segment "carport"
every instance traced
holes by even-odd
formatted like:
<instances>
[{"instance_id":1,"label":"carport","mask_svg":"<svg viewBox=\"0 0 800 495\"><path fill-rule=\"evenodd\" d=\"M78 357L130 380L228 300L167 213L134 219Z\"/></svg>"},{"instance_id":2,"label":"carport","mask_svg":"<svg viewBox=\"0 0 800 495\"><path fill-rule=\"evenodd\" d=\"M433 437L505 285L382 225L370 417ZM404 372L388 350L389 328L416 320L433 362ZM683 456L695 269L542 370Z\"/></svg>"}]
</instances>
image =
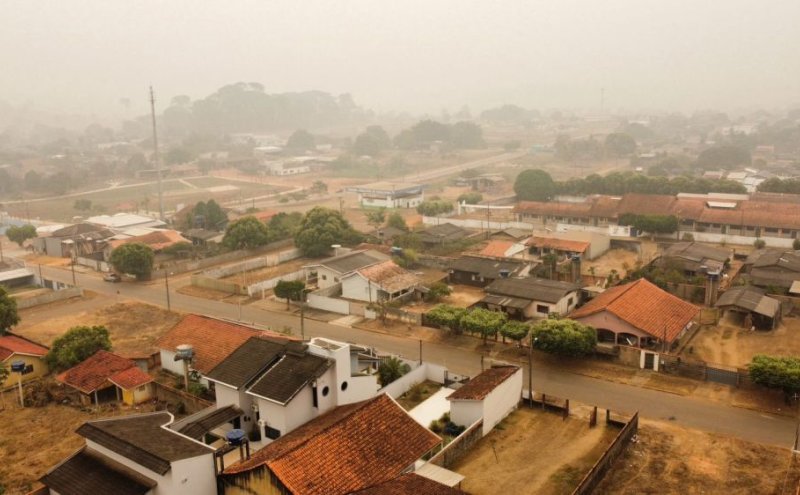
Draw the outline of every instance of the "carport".
<instances>
[{"instance_id":1,"label":"carport","mask_svg":"<svg viewBox=\"0 0 800 495\"><path fill-rule=\"evenodd\" d=\"M746 287L735 287L728 290L720 297L715 306L725 311L731 311L746 315L744 326L752 326L747 324L749 318L755 328L762 330L771 330L776 328L780 322L781 316L781 303L776 299L767 296L764 290L751 286Z\"/></svg>"}]
</instances>

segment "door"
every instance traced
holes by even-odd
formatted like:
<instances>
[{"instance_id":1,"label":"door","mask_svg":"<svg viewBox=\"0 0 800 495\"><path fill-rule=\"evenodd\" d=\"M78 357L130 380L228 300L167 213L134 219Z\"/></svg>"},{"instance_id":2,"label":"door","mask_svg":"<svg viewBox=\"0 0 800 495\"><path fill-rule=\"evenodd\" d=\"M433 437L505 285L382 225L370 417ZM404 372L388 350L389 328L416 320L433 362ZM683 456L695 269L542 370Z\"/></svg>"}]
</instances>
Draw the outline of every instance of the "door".
<instances>
[{"instance_id":1,"label":"door","mask_svg":"<svg viewBox=\"0 0 800 495\"><path fill-rule=\"evenodd\" d=\"M644 361L644 369L651 369L649 370L655 369L655 353L645 352Z\"/></svg>"}]
</instances>

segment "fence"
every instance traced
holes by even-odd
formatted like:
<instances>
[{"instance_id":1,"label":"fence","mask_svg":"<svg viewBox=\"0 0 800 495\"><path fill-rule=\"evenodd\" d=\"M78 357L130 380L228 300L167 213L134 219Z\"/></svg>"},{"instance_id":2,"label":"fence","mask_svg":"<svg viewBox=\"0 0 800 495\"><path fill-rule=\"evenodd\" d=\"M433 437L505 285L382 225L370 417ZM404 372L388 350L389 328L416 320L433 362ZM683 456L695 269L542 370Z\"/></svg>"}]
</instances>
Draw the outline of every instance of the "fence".
<instances>
[{"instance_id":1,"label":"fence","mask_svg":"<svg viewBox=\"0 0 800 495\"><path fill-rule=\"evenodd\" d=\"M293 239L280 240L255 249L249 250L238 250L212 257L195 260L185 260L173 262L164 266L161 266L156 270L151 273L151 279L163 278L166 271L172 274L191 272L200 270L223 263L240 260L256 255L265 253L293 245Z\"/></svg>"},{"instance_id":2,"label":"fence","mask_svg":"<svg viewBox=\"0 0 800 495\"><path fill-rule=\"evenodd\" d=\"M112 270L109 264L103 260L84 257L78 257L75 262L79 265L85 266L101 272L108 272Z\"/></svg>"},{"instance_id":3,"label":"fence","mask_svg":"<svg viewBox=\"0 0 800 495\"><path fill-rule=\"evenodd\" d=\"M430 463L445 468L450 468L467 453L468 453L471 447L483 437L483 419L480 419L471 425L461 434L444 447L429 460Z\"/></svg>"},{"instance_id":4,"label":"fence","mask_svg":"<svg viewBox=\"0 0 800 495\"><path fill-rule=\"evenodd\" d=\"M638 411L633 416L621 430L616 437L610 446L584 477L579 485L572 493L574 495L586 495L592 493L601 481L616 459L622 454L629 444L632 438L638 431Z\"/></svg>"},{"instance_id":5,"label":"fence","mask_svg":"<svg viewBox=\"0 0 800 495\"><path fill-rule=\"evenodd\" d=\"M57 290L36 296L17 300L17 309L24 309L40 305L75 297L81 297L83 294L83 289L79 287L66 288L68 289Z\"/></svg>"},{"instance_id":6,"label":"fence","mask_svg":"<svg viewBox=\"0 0 800 495\"><path fill-rule=\"evenodd\" d=\"M410 365L413 369L398 379L379 390L379 393L385 393L395 399L401 396L413 386L426 380L444 384L447 376L447 370L442 366L426 363L419 365L413 361L402 359L405 363Z\"/></svg>"},{"instance_id":7,"label":"fence","mask_svg":"<svg viewBox=\"0 0 800 495\"><path fill-rule=\"evenodd\" d=\"M247 292L250 297L261 293L262 297L264 291L272 289L282 280L288 281L305 280L305 271L301 269L290 273L279 276L253 284L246 287Z\"/></svg>"},{"instance_id":8,"label":"fence","mask_svg":"<svg viewBox=\"0 0 800 495\"><path fill-rule=\"evenodd\" d=\"M341 283L322 289L307 294L306 299L309 307L312 308L346 315L350 315L350 302L335 297L341 295L342 290Z\"/></svg>"},{"instance_id":9,"label":"fence","mask_svg":"<svg viewBox=\"0 0 800 495\"><path fill-rule=\"evenodd\" d=\"M158 382L153 382L154 387L155 397L160 401L175 405L183 403L186 409L186 414L193 414L214 405L214 403L193 395L186 392L163 384Z\"/></svg>"}]
</instances>

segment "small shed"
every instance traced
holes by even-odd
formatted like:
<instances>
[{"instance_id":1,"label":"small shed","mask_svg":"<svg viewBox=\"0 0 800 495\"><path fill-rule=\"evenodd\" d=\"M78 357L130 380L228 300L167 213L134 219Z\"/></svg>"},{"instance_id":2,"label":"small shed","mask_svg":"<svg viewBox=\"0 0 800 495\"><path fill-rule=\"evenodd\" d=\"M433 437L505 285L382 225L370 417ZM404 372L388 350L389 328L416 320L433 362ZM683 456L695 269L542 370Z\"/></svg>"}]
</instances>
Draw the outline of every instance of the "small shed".
<instances>
[{"instance_id":1,"label":"small shed","mask_svg":"<svg viewBox=\"0 0 800 495\"><path fill-rule=\"evenodd\" d=\"M728 290L720 297L715 306L725 311L732 311L745 315L745 326L749 326L748 319L752 322L752 326L761 330L771 330L777 327L781 319L781 301L767 296L765 290L749 286L747 287L735 287Z\"/></svg>"},{"instance_id":2,"label":"small shed","mask_svg":"<svg viewBox=\"0 0 800 495\"><path fill-rule=\"evenodd\" d=\"M523 382L522 369L516 366L504 365L492 367L482 372L447 397L451 403L450 410L451 419L454 423L468 427L479 419L483 418L483 436L487 435L493 428L517 407L521 397Z\"/></svg>"}]
</instances>

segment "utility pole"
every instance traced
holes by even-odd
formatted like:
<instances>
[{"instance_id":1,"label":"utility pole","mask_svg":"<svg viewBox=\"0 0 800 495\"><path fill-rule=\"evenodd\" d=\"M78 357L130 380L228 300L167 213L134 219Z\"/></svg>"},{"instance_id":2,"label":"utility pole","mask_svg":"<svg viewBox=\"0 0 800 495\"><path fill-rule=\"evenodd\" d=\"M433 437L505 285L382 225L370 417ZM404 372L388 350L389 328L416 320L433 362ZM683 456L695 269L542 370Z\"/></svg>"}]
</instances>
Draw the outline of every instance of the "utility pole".
<instances>
[{"instance_id":1,"label":"utility pole","mask_svg":"<svg viewBox=\"0 0 800 495\"><path fill-rule=\"evenodd\" d=\"M3 246L2 239L0 239L0 262L2 262L4 261L3 252Z\"/></svg>"},{"instance_id":2,"label":"utility pole","mask_svg":"<svg viewBox=\"0 0 800 495\"><path fill-rule=\"evenodd\" d=\"M163 195L162 184L162 173L159 153L155 111L155 100L152 86L150 86L150 94L151 114L153 135L154 153L154 159L157 175L157 185L159 208L159 219L163 221L164 219Z\"/></svg>"},{"instance_id":3,"label":"utility pole","mask_svg":"<svg viewBox=\"0 0 800 495\"><path fill-rule=\"evenodd\" d=\"M76 260L76 256L73 252L71 265L72 279L73 287L77 286L76 279L75 268Z\"/></svg>"},{"instance_id":4,"label":"utility pole","mask_svg":"<svg viewBox=\"0 0 800 495\"><path fill-rule=\"evenodd\" d=\"M305 343L304 328L304 315L306 302L302 302L300 306L300 321L301 341Z\"/></svg>"},{"instance_id":5,"label":"utility pole","mask_svg":"<svg viewBox=\"0 0 800 495\"><path fill-rule=\"evenodd\" d=\"M532 374L532 351L534 340L531 336L529 344L528 361L529 380L528 381L529 403L529 407L533 409L533 397Z\"/></svg>"},{"instance_id":6,"label":"utility pole","mask_svg":"<svg viewBox=\"0 0 800 495\"><path fill-rule=\"evenodd\" d=\"M171 311L170 294L169 290L168 275L168 270L165 270L164 274L165 278L166 299L168 311Z\"/></svg>"}]
</instances>

